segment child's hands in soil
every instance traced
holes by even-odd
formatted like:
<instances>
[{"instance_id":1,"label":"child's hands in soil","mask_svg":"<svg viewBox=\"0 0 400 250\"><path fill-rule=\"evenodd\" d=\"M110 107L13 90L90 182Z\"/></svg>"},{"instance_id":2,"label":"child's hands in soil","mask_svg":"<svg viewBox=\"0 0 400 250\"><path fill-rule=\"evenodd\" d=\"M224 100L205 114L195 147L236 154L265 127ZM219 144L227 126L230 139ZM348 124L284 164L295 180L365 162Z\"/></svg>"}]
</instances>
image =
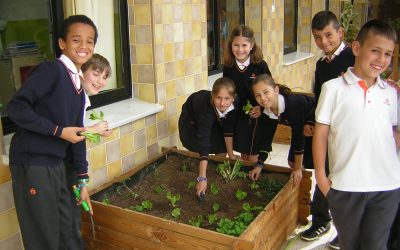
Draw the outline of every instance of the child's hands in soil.
<instances>
[{"instance_id":1,"label":"child's hands in soil","mask_svg":"<svg viewBox=\"0 0 400 250\"><path fill-rule=\"evenodd\" d=\"M207 187L207 181L201 181L197 183L196 188L196 195L200 197L201 194L205 194Z\"/></svg>"},{"instance_id":2,"label":"child's hands in soil","mask_svg":"<svg viewBox=\"0 0 400 250\"><path fill-rule=\"evenodd\" d=\"M93 210L91 205L89 193L88 188L87 186L84 186L80 188L80 200L78 202L79 205L81 205L83 201L87 201L86 202L88 205L90 209L90 211L89 211L92 216L93 214Z\"/></svg>"},{"instance_id":3,"label":"child's hands in soil","mask_svg":"<svg viewBox=\"0 0 400 250\"><path fill-rule=\"evenodd\" d=\"M253 168L254 169L250 171L248 175L251 180L254 181L258 180L260 176L262 169L261 167L256 166Z\"/></svg>"},{"instance_id":4,"label":"child's hands in soil","mask_svg":"<svg viewBox=\"0 0 400 250\"><path fill-rule=\"evenodd\" d=\"M261 114L261 107L259 106L253 106L250 111L249 113L250 117L254 118L258 118Z\"/></svg>"},{"instance_id":5,"label":"child's hands in soil","mask_svg":"<svg viewBox=\"0 0 400 250\"><path fill-rule=\"evenodd\" d=\"M82 127L66 127L64 128L63 128L60 138L61 138L72 143L76 143L85 140L85 136L79 135L82 132L86 131L86 128Z\"/></svg>"}]
</instances>

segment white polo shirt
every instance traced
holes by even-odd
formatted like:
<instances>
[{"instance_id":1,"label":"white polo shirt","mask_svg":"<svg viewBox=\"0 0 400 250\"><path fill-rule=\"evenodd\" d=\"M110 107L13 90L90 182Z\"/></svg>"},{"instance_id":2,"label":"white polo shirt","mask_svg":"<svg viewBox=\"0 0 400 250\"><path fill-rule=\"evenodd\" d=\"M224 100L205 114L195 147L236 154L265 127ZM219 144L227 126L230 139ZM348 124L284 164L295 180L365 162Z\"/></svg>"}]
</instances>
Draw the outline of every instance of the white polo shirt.
<instances>
[{"instance_id":1,"label":"white polo shirt","mask_svg":"<svg viewBox=\"0 0 400 250\"><path fill-rule=\"evenodd\" d=\"M343 76L329 81L323 84L321 94L316 111L316 121L330 126L328 141L328 148L330 173L328 178L332 181L332 188L343 191L360 192L366 192L392 190L400 187L400 164L397 158L396 149L393 133L393 126L397 125L397 95L394 88L390 87L378 77L377 82L369 88L363 88L359 78L352 73L350 67Z\"/></svg>"}]
</instances>

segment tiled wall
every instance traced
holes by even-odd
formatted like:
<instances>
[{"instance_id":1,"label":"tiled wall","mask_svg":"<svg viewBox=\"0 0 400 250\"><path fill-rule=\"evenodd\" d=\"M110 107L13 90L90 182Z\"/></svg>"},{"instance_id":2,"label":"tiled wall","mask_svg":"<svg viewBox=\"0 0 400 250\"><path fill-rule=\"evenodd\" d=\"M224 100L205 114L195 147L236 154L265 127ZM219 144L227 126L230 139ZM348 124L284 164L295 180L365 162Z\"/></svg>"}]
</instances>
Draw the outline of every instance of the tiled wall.
<instances>
[{"instance_id":1,"label":"tiled wall","mask_svg":"<svg viewBox=\"0 0 400 250\"><path fill-rule=\"evenodd\" d=\"M130 25L130 37L133 90L135 97L150 102L156 102L165 106L163 111L114 129L113 134L96 145L88 144L87 149L87 158L90 164L91 189L110 180L137 165L158 154L162 146L180 145L178 134L177 123L182 106L188 95L198 90L207 88L207 49L206 0L128 0ZM279 81L293 87L299 87L301 91L310 91L315 63L315 57L289 66L282 66L283 56L283 0L275 0L275 12L271 12L271 5L273 0L246 0L246 22L252 26L256 33L256 37L275 78ZM10 176L8 166L0 165L0 249L22 249L17 220L12 196ZM309 18L323 7L323 1L300 0L311 7L301 9L302 13L299 25L304 31L299 34L300 48L304 49L308 48L313 53L318 52L311 38L311 34L306 34L309 29Z\"/></svg>"}]
</instances>

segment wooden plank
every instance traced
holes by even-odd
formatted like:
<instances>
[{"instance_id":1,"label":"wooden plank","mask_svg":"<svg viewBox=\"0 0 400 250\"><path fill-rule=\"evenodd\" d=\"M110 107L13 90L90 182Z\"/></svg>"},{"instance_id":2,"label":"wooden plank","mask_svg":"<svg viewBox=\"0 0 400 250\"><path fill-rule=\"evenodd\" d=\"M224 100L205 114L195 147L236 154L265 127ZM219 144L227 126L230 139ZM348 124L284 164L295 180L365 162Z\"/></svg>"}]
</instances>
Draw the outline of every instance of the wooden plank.
<instances>
[{"instance_id":1,"label":"wooden plank","mask_svg":"<svg viewBox=\"0 0 400 250\"><path fill-rule=\"evenodd\" d=\"M287 219L287 227L285 228L278 228L276 234L278 237L275 238L275 240L272 240L266 249L278 250L282 248L283 244L287 241L288 236L293 232L297 225L296 220L295 220L297 216L296 211L292 210L288 216Z\"/></svg>"}]
</instances>

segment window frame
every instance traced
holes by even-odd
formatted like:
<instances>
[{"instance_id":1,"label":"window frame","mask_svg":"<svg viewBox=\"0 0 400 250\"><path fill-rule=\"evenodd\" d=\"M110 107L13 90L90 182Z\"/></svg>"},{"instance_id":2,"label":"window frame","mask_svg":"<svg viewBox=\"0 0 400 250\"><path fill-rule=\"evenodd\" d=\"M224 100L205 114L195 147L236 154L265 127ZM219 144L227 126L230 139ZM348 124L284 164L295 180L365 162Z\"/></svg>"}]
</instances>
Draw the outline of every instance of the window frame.
<instances>
[{"instance_id":1,"label":"window frame","mask_svg":"<svg viewBox=\"0 0 400 250\"><path fill-rule=\"evenodd\" d=\"M132 88L130 55L129 36L129 23L128 4L126 0L118 0L119 11L120 17L121 47L122 50L121 55L122 74L124 87L116 89L109 90L90 97L91 105L90 109L96 108L127 99L132 98ZM54 53L58 58L61 54L58 44L58 38L60 35L62 25L64 18L64 8L63 1L55 0L48 0L48 5L49 3L50 31L52 34L52 45L54 49ZM6 135L17 131L18 127L8 116L0 117L2 118L3 134Z\"/></svg>"},{"instance_id":2,"label":"window frame","mask_svg":"<svg viewBox=\"0 0 400 250\"><path fill-rule=\"evenodd\" d=\"M219 51L220 39L219 35L215 35L213 41L213 53L215 57L215 65L208 65L208 74L209 76L221 73L223 68L223 64L220 60L221 56ZM216 0L210 0L210 6L212 6L213 10L212 16L213 26L213 30L215 31L219 30L219 26L218 11L218 4L221 4L221 2ZM239 22L241 25L245 24L245 4L244 0L238 0L239 2ZM228 40L230 35L231 34L228 34ZM209 54L207 51L207 56L209 56Z\"/></svg>"},{"instance_id":3,"label":"window frame","mask_svg":"<svg viewBox=\"0 0 400 250\"><path fill-rule=\"evenodd\" d=\"M292 47L285 48L285 46L283 46L284 48L284 55L292 53L297 52L297 48L298 46L297 42L298 30L298 0L293 0L294 2L294 28L295 26L293 37L293 42L294 46ZM284 38L285 36L285 28L284 30ZM285 43L284 40L283 43Z\"/></svg>"}]
</instances>

